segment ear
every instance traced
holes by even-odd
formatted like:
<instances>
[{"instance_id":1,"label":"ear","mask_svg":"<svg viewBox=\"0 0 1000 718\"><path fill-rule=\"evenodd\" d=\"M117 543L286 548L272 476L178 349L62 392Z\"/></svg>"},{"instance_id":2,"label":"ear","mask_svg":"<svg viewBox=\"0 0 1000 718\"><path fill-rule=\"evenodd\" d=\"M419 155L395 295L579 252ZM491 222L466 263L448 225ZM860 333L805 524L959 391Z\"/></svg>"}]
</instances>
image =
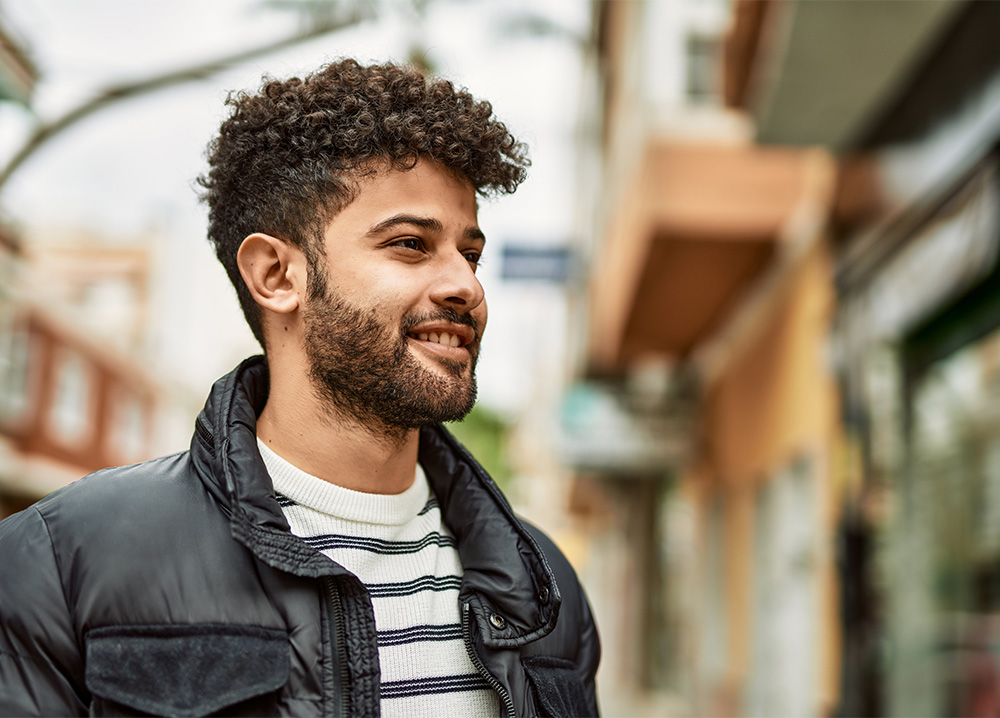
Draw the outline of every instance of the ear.
<instances>
[{"instance_id":1,"label":"ear","mask_svg":"<svg viewBox=\"0 0 1000 718\"><path fill-rule=\"evenodd\" d=\"M301 250L285 241L262 233L254 233L244 239L237 253L237 262L242 278L254 299L261 307L277 314L290 314L300 307L300 294L305 288L305 258Z\"/></svg>"}]
</instances>

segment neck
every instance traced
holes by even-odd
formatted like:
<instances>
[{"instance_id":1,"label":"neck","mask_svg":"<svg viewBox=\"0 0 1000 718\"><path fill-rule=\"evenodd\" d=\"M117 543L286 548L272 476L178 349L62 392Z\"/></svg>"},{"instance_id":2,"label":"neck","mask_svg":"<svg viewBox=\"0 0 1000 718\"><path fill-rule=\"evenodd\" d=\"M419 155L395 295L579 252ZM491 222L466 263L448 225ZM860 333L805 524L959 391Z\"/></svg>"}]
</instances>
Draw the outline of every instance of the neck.
<instances>
[{"instance_id":1,"label":"neck","mask_svg":"<svg viewBox=\"0 0 1000 718\"><path fill-rule=\"evenodd\" d=\"M415 477L419 430L384 431L367 426L333 408L315 392L304 371L288 371L271 366L269 399L258 419L257 436L277 454L301 470L341 487L361 492L381 494L399 494L411 486Z\"/></svg>"}]
</instances>

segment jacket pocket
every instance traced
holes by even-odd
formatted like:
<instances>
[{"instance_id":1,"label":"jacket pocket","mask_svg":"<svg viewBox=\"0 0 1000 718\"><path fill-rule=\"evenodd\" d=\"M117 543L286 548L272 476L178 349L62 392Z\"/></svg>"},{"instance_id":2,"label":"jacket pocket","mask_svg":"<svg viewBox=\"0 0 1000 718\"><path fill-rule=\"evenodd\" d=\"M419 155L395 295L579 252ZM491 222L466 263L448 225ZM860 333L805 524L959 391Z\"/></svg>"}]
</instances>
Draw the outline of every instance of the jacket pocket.
<instances>
[{"instance_id":1,"label":"jacket pocket","mask_svg":"<svg viewBox=\"0 0 1000 718\"><path fill-rule=\"evenodd\" d=\"M211 624L151 625L112 626L93 629L86 634L85 684L94 697L92 715L134 715L143 713L166 716L198 716L231 711L265 714L274 710L273 699L262 701L258 697L272 694L287 683L289 672L289 641L285 631L249 626Z\"/></svg>"},{"instance_id":2,"label":"jacket pocket","mask_svg":"<svg viewBox=\"0 0 1000 718\"><path fill-rule=\"evenodd\" d=\"M522 659L522 665L535 696L536 707L540 716L551 718L597 716L598 710L595 697L592 689L588 690L574 663L565 659L549 657L533 657Z\"/></svg>"}]
</instances>

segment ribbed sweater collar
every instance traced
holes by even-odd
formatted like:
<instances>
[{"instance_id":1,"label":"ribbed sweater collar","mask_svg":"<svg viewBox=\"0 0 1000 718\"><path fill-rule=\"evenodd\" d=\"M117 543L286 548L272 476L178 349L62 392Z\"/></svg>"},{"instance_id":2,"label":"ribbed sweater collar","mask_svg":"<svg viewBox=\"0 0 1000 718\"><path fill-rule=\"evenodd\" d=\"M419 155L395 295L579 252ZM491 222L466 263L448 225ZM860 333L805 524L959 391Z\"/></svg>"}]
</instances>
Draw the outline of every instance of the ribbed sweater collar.
<instances>
[{"instance_id":1,"label":"ribbed sweater collar","mask_svg":"<svg viewBox=\"0 0 1000 718\"><path fill-rule=\"evenodd\" d=\"M388 495L360 492L341 487L305 472L278 455L258 438L257 442L260 453L272 481L275 491L300 504L334 517L350 521L382 525L404 525L416 517L426 504L429 497L429 485L422 469L417 463L414 483L401 494Z\"/></svg>"}]
</instances>

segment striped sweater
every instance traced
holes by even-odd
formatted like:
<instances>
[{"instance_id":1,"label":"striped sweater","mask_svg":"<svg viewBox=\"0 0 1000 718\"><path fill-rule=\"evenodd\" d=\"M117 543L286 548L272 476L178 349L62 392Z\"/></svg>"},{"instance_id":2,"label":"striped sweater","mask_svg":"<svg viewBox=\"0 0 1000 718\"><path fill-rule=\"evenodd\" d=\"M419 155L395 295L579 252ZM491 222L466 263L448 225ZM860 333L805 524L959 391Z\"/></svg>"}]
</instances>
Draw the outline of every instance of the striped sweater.
<instances>
[{"instance_id":1,"label":"striped sweater","mask_svg":"<svg viewBox=\"0 0 1000 718\"><path fill-rule=\"evenodd\" d=\"M500 713L498 698L472 664L465 647L458 601L462 570L454 539L442 522L439 506L419 465L413 485L399 495L377 495L345 489L303 472L280 457L258 439L260 451L282 509L293 533L357 576L370 592L375 617L381 673L381 712L382 716L495 716Z\"/></svg>"}]
</instances>

